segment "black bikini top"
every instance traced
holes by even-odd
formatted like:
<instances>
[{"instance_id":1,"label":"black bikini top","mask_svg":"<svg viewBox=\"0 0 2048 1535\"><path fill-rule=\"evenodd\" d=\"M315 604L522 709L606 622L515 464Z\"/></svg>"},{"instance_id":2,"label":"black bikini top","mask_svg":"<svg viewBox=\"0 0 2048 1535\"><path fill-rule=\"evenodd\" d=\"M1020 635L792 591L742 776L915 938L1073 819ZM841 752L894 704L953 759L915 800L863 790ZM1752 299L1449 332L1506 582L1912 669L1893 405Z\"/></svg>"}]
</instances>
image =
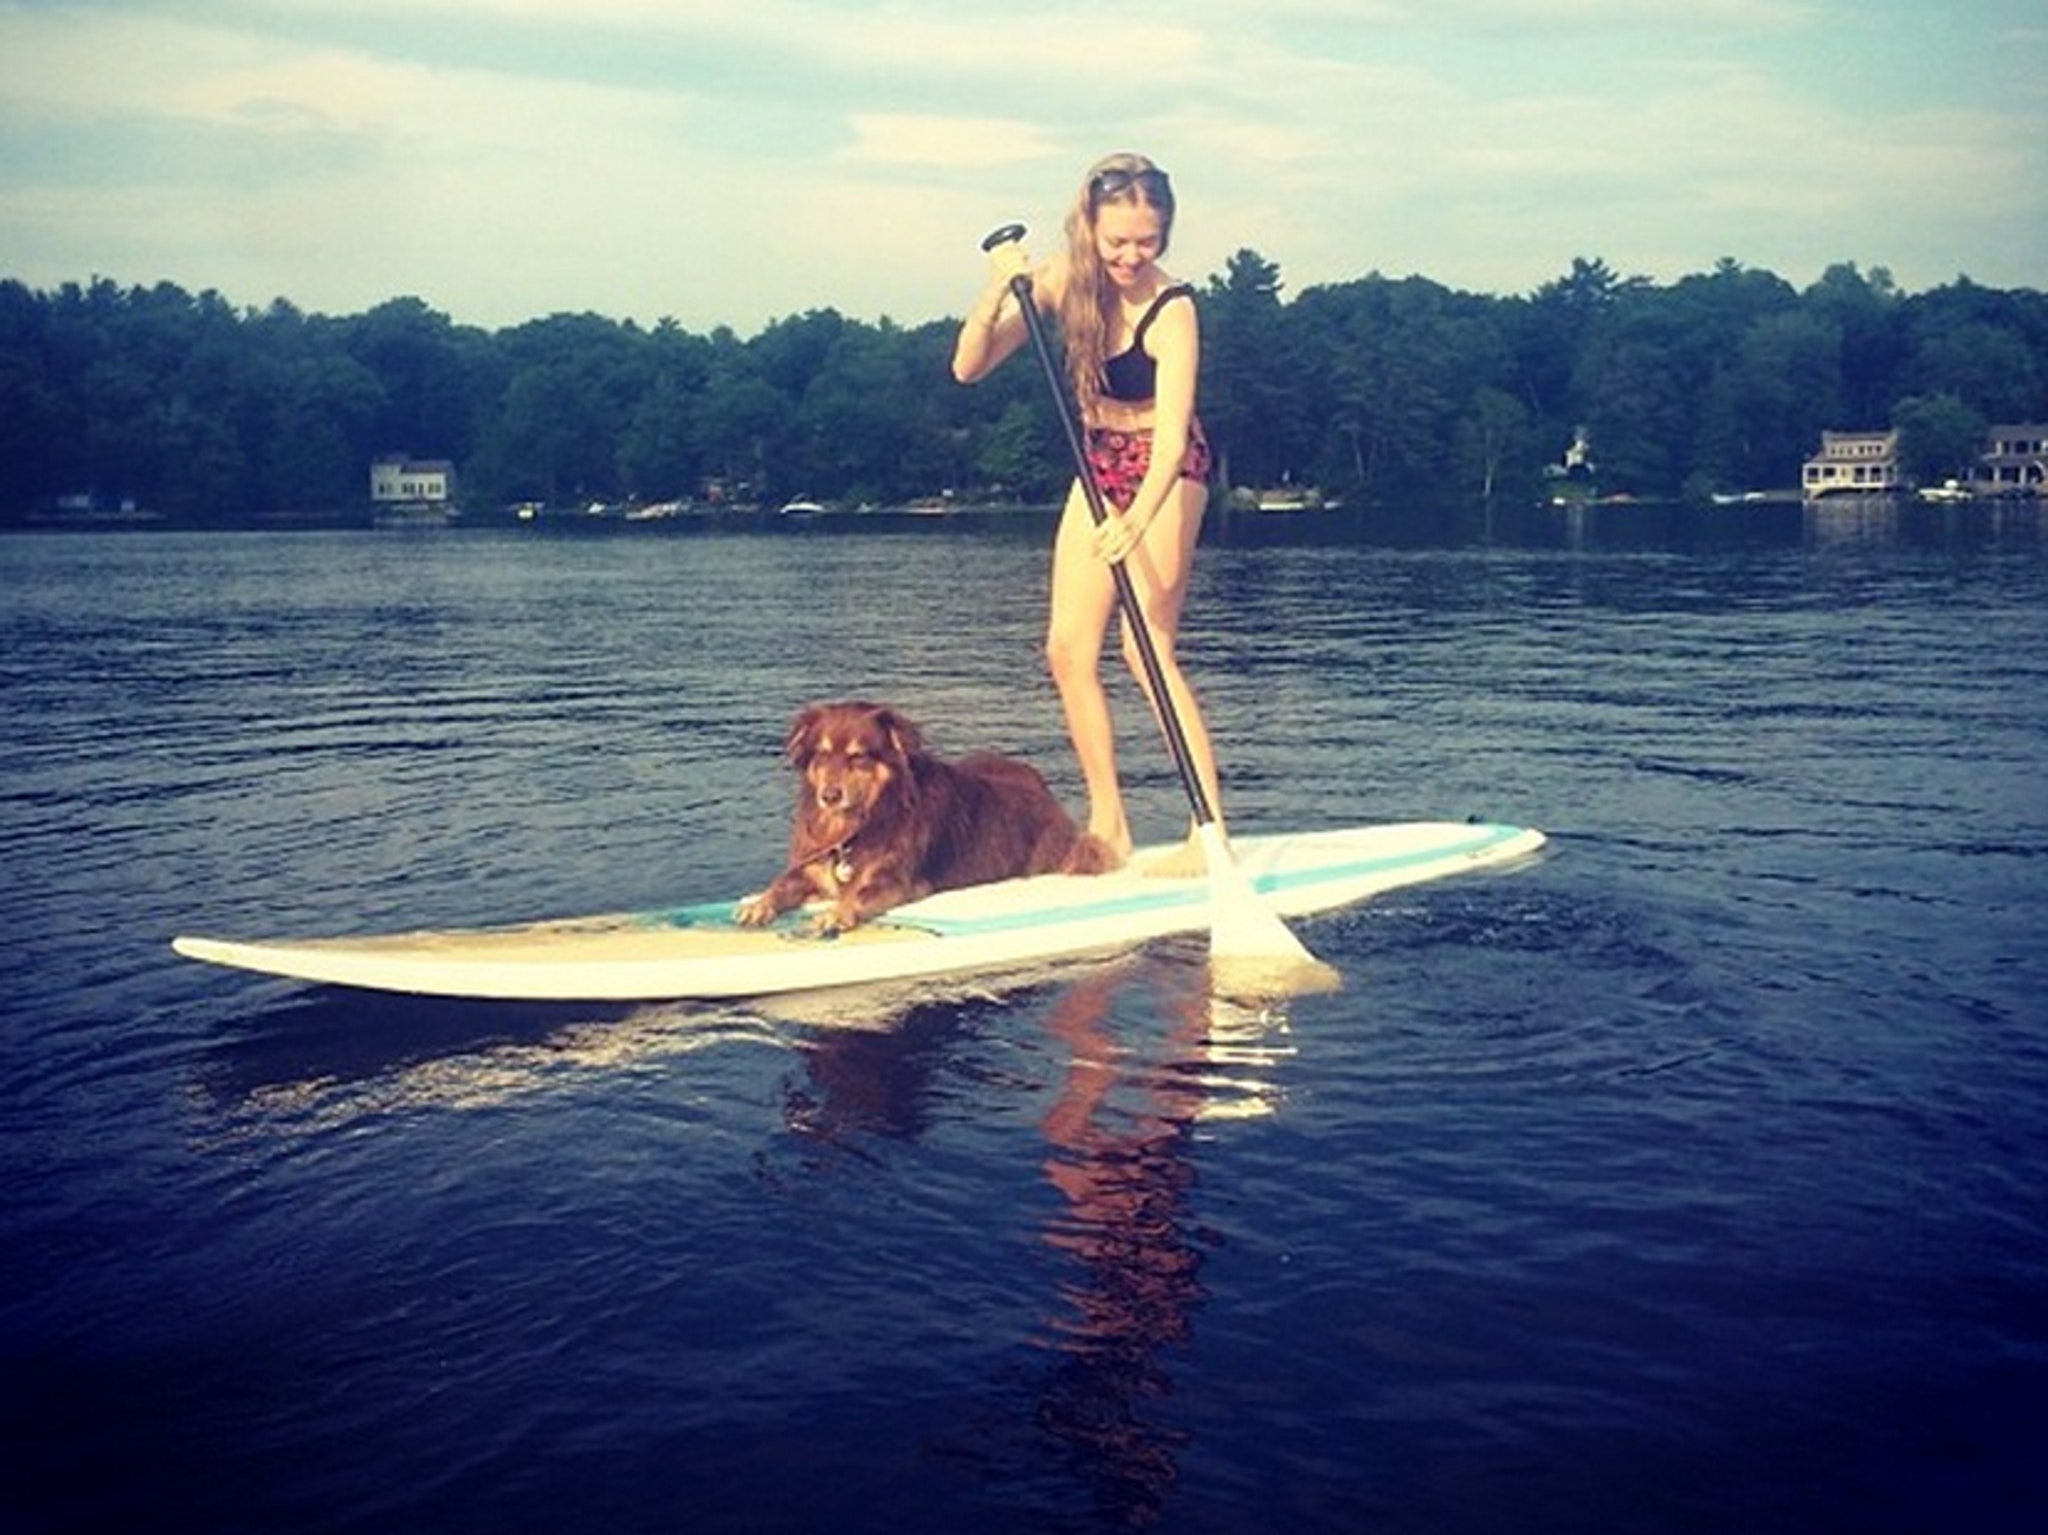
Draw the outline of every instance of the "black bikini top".
<instances>
[{"instance_id":1,"label":"black bikini top","mask_svg":"<svg viewBox=\"0 0 2048 1535\"><path fill-rule=\"evenodd\" d=\"M1151 324L1165 304L1178 297L1194 298L1195 290L1192 284L1182 283L1167 287L1157 294L1136 325L1129 348L1106 361L1103 368L1104 396L1121 403L1144 404L1156 396L1156 361L1142 349L1144 338Z\"/></svg>"}]
</instances>

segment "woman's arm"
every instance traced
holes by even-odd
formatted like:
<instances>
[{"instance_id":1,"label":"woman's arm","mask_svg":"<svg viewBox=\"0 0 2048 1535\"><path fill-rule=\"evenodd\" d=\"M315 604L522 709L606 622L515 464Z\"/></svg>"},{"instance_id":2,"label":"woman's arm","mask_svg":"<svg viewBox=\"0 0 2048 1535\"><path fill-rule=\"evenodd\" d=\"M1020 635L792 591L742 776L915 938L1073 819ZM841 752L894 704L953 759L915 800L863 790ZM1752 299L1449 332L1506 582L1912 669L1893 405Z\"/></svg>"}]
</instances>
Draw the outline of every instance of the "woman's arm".
<instances>
[{"instance_id":1,"label":"woman's arm","mask_svg":"<svg viewBox=\"0 0 2048 1535\"><path fill-rule=\"evenodd\" d=\"M1145 337L1146 348L1157 364L1151 454L1146 474L1123 516L1134 538L1141 538L1178 482L1189 442L1194 416L1199 357L1199 328L1195 304L1191 297L1185 301L1175 300L1160 310Z\"/></svg>"},{"instance_id":2,"label":"woman's arm","mask_svg":"<svg viewBox=\"0 0 2048 1535\"><path fill-rule=\"evenodd\" d=\"M991 282L969 312L957 340L952 369L955 379L964 385L976 383L1017 350L1028 334L1025 318L1014 299L1010 284L1015 275L1031 273L1028 260L1020 245L1009 241L990 252ZM1047 301L1044 274L1032 274L1034 301L1043 309Z\"/></svg>"}]
</instances>

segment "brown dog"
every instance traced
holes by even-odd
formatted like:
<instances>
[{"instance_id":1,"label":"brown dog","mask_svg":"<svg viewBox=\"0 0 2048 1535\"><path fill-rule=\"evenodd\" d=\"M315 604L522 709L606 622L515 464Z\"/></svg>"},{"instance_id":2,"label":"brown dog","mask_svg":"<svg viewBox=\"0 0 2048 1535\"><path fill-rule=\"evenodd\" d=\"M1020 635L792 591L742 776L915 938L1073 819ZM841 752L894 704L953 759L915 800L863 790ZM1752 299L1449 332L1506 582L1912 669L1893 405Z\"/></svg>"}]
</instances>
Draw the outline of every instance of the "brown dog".
<instances>
[{"instance_id":1,"label":"brown dog","mask_svg":"<svg viewBox=\"0 0 2048 1535\"><path fill-rule=\"evenodd\" d=\"M986 752L948 763L927 752L919 729L895 709L859 700L808 706L792 722L784 752L801 777L788 869L766 889L742 902L736 916L746 925L762 925L816 897L832 902L815 924L821 934L842 932L890 908L934 892L1029 874L1105 872L1118 862L1109 846L1076 826L1037 771L1021 761Z\"/></svg>"}]
</instances>

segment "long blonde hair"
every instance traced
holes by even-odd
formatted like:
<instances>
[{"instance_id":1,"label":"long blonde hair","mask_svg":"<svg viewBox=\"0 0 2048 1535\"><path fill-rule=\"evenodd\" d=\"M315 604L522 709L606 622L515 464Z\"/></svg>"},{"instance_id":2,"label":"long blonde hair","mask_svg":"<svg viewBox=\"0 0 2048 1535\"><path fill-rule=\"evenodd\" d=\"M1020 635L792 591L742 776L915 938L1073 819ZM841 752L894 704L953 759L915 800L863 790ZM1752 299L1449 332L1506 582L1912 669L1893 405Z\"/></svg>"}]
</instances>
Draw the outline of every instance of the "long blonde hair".
<instances>
[{"instance_id":1,"label":"long blonde hair","mask_svg":"<svg viewBox=\"0 0 2048 1535\"><path fill-rule=\"evenodd\" d=\"M1104 275L1095 237L1095 226L1100 209L1108 204L1147 207L1159 215L1162 256L1171 235L1175 204L1169 176L1141 154L1117 152L1092 165L1065 222L1068 250L1068 268L1059 308L1069 373L1084 420L1092 415L1102 396L1107 349L1117 327L1119 295Z\"/></svg>"}]
</instances>

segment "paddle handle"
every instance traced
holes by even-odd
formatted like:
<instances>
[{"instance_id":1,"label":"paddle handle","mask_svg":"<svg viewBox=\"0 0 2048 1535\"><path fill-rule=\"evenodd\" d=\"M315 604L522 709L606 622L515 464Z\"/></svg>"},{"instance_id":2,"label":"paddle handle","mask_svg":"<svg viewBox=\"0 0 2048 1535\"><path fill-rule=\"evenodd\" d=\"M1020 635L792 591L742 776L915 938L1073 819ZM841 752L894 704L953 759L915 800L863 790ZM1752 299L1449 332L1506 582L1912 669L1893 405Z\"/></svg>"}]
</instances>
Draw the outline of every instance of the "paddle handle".
<instances>
[{"instance_id":1,"label":"paddle handle","mask_svg":"<svg viewBox=\"0 0 2048 1535\"><path fill-rule=\"evenodd\" d=\"M1124 560L1110 565L1118 600L1136 645L1167 743L1198 827L1214 825L1217 818L1196 769L1184 729L1167 686L1155 643ZM1108 508L1089 459L1080 427L1054 356L1028 273L1017 273L1008 284L1022 309L1030 339L1063 426L1077 477L1094 523L1099 526L1108 519ZM991 232L981 244L985 253L1022 239L1027 229L1020 223L1008 223Z\"/></svg>"}]
</instances>

